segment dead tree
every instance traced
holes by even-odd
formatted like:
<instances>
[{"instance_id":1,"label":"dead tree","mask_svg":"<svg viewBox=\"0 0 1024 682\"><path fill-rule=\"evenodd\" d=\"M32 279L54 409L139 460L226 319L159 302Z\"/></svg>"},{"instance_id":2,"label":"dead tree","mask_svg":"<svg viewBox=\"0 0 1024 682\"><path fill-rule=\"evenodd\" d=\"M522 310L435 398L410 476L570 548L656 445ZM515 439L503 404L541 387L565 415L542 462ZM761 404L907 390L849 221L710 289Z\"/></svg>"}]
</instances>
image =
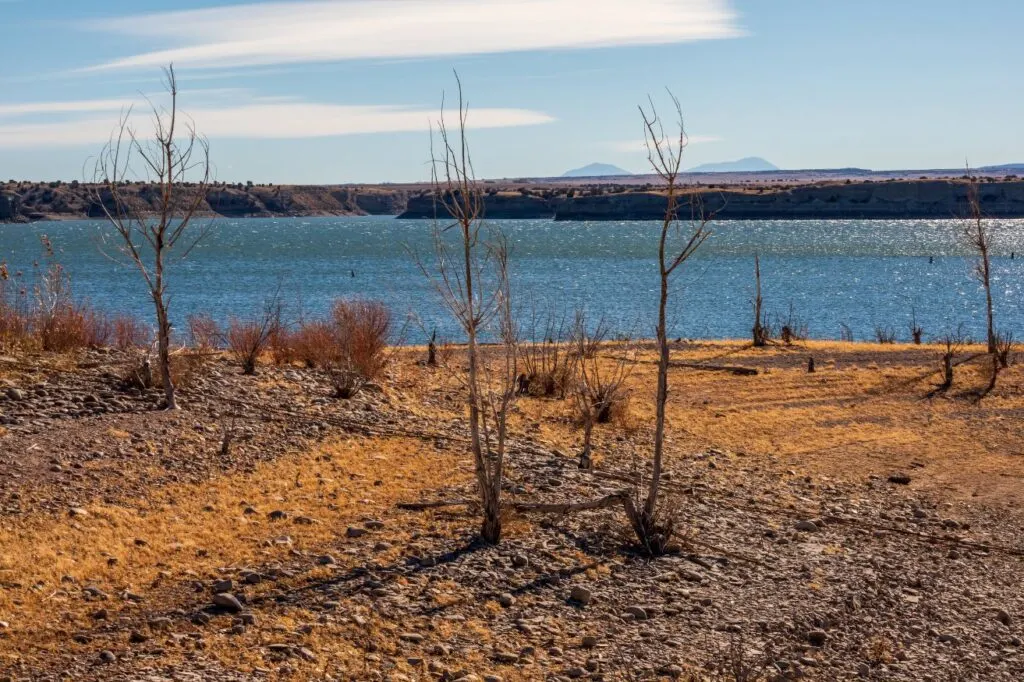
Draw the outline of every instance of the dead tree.
<instances>
[{"instance_id":1,"label":"dead tree","mask_svg":"<svg viewBox=\"0 0 1024 682\"><path fill-rule=\"evenodd\" d=\"M954 380L954 359L966 342L963 333L962 325L955 333L951 332L944 335L941 339L944 349L942 357L943 373L943 380L937 389L940 393L948 390L953 386Z\"/></svg>"},{"instance_id":2,"label":"dead tree","mask_svg":"<svg viewBox=\"0 0 1024 682\"><path fill-rule=\"evenodd\" d=\"M146 284L155 309L159 370L167 409L174 410L177 406L170 364L171 327L167 286L168 264L172 257L185 258L210 229L209 225L193 227L193 220L205 200L210 178L209 146L207 140L198 134L191 122L183 120L177 106L178 87L173 65L165 70L165 86L170 98L170 110L151 105L153 130L150 137L139 134L130 122L131 109L127 110L95 163L94 180L100 187L94 199L119 237L118 249L138 269ZM155 205L141 199L127 187L137 176L155 188Z\"/></svg>"},{"instance_id":3,"label":"dead tree","mask_svg":"<svg viewBox=\"0 0 1024 682\"><path fill-rule=\"evenodd\" d=\"M916 309L912 306L912 315L909 328L912 341L914 345L921 345L924 331L916 319Z\"/></svg>"},{"instance_id":4,"label":"dead tree","mask_svg":"<svg viewBox=\"0 0 1024 682\"><path fill-rule=\"evenodd\" d=\"M483 195L474 173L466 133L468 107L463 98L461 83L456 73L458 88L458 128L453 135L446 125L443 108L435 133L440 145L439 153L434 149L432 136L432 176L435 199L445 221L435 220L433 239L436 263L432 271L421 263L421 268L434 284L445 306L461 327L467 341L468 372L465 382L469 414L470 445L483 515L481 535L486 542L499 543L502 529L502 489L507 441L507 417L516 397L518 370L517 332L512 313L508 268L508 247L503 235L494 231L483 231ZM499 341L495 350L486 355L480 345L481 337L487 335Z\"/></svg>"},{"instance_id":5,"label":"dead tree","mask_svg":"<svg viewBox=\"0 0 1024 682\"><path fill-rule=\"evenodd\" d=\"M998 355L998 342L995 328L991 284L990 258L988 229L981 208L979 183L967 167L967 200L969 217L963 227L963 240L979 256L975 269L975 275L984 287L986 301L987 341L987 352L993 355Z\"/></svg>"},{"instance_id":6,"label":"dead tree","mask_svg":"<svg viewBox=\"0 0 1024 682\"><path fill-rule=\"evenodd\" d=\"M694 254L710 235L709 216L705 211L699 191L689 194L690 219L684 222L679 218L680 200L679 178L683 153L687 142L681 106L677 98L669 92L676 113L679 132L678 141L674 142L666 137L663 124L651 99L650 112L639 106L643 122L649 162L665 186L666 206L660 232L658 254L660 288L656 333L659 356L656 401L656 418L651 475L645 496L638 500L639 505L627 504L627 513L638 539L650 554L664 553L673 532L673 518L661 514L658 505L663 467L666 412L669 389L668 373L670 362L670 350L667 326L667 311L671 286L677 272Z\"/></svg>"},{"instance_id":7,"label":"dead tree","mask_svg":"<svg viewBox=\"0 0 1024 682\"><path fill-rule=\"evenodd\" d=\"M752 334L753 347L766 347L768 340L768 333L767 326L763 321L762 307L763 303L761 285L761 279L759 263L759 257L756 253L754 265L755 271L754 323Z\"/></svg>"}]
</instances>

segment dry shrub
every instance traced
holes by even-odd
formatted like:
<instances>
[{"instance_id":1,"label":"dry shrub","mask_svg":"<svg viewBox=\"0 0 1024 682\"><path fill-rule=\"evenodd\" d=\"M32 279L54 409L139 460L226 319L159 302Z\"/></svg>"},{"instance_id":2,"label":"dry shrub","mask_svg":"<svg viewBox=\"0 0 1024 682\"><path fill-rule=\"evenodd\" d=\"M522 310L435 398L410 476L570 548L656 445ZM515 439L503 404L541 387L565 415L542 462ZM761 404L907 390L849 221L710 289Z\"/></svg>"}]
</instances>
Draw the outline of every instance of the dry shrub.
<instances>
[{"instance_id":1,"label":"dry shrub","mask_svg":"<svg viewBox=\"0 0 1024 682\"><path fill-rule=\"evenodd\" d=\"M220 329L216 322L209 315L203 314L189 315L187 321L191 343L192 347L198 349L206 351L212 350L220 347L222 336Z\"/></svg>"},{"instance_id":2,"label":"dry shrub","mask_svg":"<svg viewBox=\"0 0 1024 682\"><path fill-rule=\"evenodd\" d=\"M0 261L0 348L20 348L30 345L32 341L32 327L26 299L26 291L17 281L12 279L6 264Z\"/></svg>"},{"instance_id":3,"label":"dry shrub","mask_svg":"<svg viewBox=\"0 0 1024 682\"><path fill-rule=\"evenodd\" d=\"M390 309L380 301L356 300L340 300L335 302L332 312L339 353L328 368L334 382L337 396L344 399L352 397L367 383L377 380L391 358L387 351L393 323Z\"/></svg>"},{"instance_id":4,"label":"dry shrub","mask_svg":"<svg viewBox=\"0 0 1024 682\"><path fill-rule=\"evenodd\" d=\"M876 342L880 344L894 344L896 340L896 333L893 328L889 327L876 326L875 333Z\"/></svg>"},{"instance_id":5,"label":"dry shrub","mask_svg":"<svg viewBox=\"0 0 1024 682\"><path fill-rule=\"evenodd\" d=\"M328 322L320 320L301 324L297 330L288 334L287 338L291 357L308 367L325 369L330 366L337 356L339 351L335 331L332 325Z\"/></svg>"},{"instance_id":6,"label":"dry shrub","mask_svg":"<svg viewBox=\"0 0 1024 682\"><path fill-rule=\"evenodd\" d=\"M110 321L111 326L110 341L115 348L122 351L138 348L147 347L151 341L151 336L148 328L140 321L132 316L118 315Z\"/></svg>"},{"instance_id":7,"label":"dry shrub","mask_svg":"<svg viewBox=\"0 0 1024 682\"><path fill-rule=\"evenodd\" d=\"M276 293L265 305L261 315L248 320L231 319L224 337L228 350L241 366L245 375L255 374L258 361L267 350L272 339L277 336L282 328L282 305Z\"/></svg>"},{"instance_id":8,"label":"dry shrub","mask_svg":"<svg viewBox=\"0 0 1024 682\"><path fill-rule=\"evenodd\" d=\"M573 357L569 350L570 343L567 338L572 330L567 328L565 315L558 316L553 311L549 311L542 317L535 312L530 317L526 332L531 342L522 344L518 347L519 357L523 367L523 377L520 381L519 391L535 397L552 397L565 398L573 378Z\"/></svg>"},{"instance_id":9,"label":"dry shrub","mask_svg":"<svg viewBox=\"0 0 1024 682\"><path fill-rule=\"evenodd\" d=\"M36 327L41 347L45 351L60 353L91 347L106 346L110 336L110 325L105 316L87 307L68 304L40 312Z\"/></svg>"}]
</instances>

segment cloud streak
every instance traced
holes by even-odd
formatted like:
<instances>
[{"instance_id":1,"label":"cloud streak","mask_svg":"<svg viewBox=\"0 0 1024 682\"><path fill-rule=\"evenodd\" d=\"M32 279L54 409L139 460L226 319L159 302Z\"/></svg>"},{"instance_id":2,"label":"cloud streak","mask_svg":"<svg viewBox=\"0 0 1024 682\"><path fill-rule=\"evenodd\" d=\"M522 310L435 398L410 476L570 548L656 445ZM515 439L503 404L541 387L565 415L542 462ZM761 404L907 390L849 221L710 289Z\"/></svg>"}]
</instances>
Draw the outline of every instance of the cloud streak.
<instances>
[{"instance_id":1,"label":"cloud streak","mask_svg":"<svg viewBox=\"0 0 1024 682\"><path fill-rule=\"evenodd\" d=\"M315 2L274 2L127 16L89 23L93 30L118 33L170 46L165 49L138 54L86 68L90 71L152 67L173 62L180 67L225 68L365 59L418 58L540 50L666 44L743 36L730 0L322 0Z\"/></svg>"},{"instance_id":2,"label":"cloud streak","mask_svg":"<svg viewBox=\"0 0 1024 682\"><path fill-rule=\"evenodd\" d=\"M187 111L198 131L212 139L240 138L261 139L300 139L377 133L426 132L439 115L439 110L411 107L364 105L360 106L295 102L257 101L241 105L191 109ZM81 102L37 103L7 106L0 110L0 148L62 147L102 143L108 140L120 111L132 102L116 100L96 100ZM470 111L468 127L479 129L537 125L555 121L551 116L537 111L509 108L481 108ZM18 121L18 114L63 114L69 112L93 114L46 122ZM149 122L142 120L146 112L140 109L135 112L133 123L144 133ZM102 111L110 112L110 116L93 115Z\"/></svg>"}]
</instances>

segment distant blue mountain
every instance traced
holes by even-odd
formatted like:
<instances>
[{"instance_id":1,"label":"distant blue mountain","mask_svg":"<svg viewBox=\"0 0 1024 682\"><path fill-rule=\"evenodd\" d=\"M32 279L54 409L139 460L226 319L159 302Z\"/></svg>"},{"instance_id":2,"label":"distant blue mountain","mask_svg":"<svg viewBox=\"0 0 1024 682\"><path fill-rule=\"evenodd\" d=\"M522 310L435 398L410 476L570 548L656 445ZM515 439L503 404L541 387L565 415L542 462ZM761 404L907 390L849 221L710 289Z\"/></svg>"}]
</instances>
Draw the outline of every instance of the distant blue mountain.
<instances>
[{"instance_id":1,"label":"distant blue mountain","mask_svg":"<svg viewBox=\"0 0 1024 682\"><path fill-rule=\"evenodd\" d=\"M721 173L728 172L751 172L774 171L780 170L779 168L762 158L758 157L748 157L736 161L704 164L691 169L687 172L703 173L701 172L717 172Z\"/></svg>"},{"instance_id":2,"label":"distant blue mountain","mask_svg":"<svg viewBox=\"0 0 1024 682\"><path fill-rule=\"evenodd\" d=\"M982 167L978 169L979 171L994 172L1024 172L1024 163L1009 163L1011 164L1006 164Z\"/></svg>"},{"instance_id":3,"label":"distant blue mountain","mask_svg":"<svg viewBox=\"0 0 1024 682\"><path fill-rule=\"evenodd\" d=\"M596 177L627 176L634 174L614 165L599 163L593 163L586 166L568 171L561 176L565 178Z\"/></svg>"}]
</instances>

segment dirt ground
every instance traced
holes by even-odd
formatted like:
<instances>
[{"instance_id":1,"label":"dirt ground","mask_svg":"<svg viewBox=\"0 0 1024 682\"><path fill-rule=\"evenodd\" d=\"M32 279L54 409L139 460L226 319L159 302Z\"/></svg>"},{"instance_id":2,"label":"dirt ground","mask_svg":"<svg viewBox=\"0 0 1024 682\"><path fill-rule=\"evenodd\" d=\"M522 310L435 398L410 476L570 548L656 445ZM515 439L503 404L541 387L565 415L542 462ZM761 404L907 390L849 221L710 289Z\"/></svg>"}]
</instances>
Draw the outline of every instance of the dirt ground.
<instances>
[{"instance_id":1,"label":"dirt ground","mask_svg":"<svg viewBox=\"0 0 1024 682\"><path fill-rule=\"evenodd\" d=\"M570 516L508 516L503 545L488 548L474 541L478 519L464 506L413 512L398 508L400 502L473 497L458 377L420 365L421 350L400 351L384 382L345 402L333 399L328 380L305 368L264 367L256 377L244 377L224 358L211 358L188 378L178 413L157 412L158 396L119 387L126 355L93 351L76 357L0 357L0 679L193 680L322 679L349 680L761 679L1024 680L1019 621L1024 618L1022 530L1024 369L1015 365L1002 372L997 390L978 400L989 375L981 360L960 365L953 390L938 393L940 348L815 342L757 350L740 343L683 344L674 351L668 416L669 504L682 531L679 554L651 561L631 552L620 512L605 510ZM652 437L654 357L647 351L629 381L632 396L626 416L595 431L596 472L576 468L581 436L568 399L524 398L514 413L508 496L533 502L587 499L621 489L642 470Z\"/></svg>"}]
</instances>

